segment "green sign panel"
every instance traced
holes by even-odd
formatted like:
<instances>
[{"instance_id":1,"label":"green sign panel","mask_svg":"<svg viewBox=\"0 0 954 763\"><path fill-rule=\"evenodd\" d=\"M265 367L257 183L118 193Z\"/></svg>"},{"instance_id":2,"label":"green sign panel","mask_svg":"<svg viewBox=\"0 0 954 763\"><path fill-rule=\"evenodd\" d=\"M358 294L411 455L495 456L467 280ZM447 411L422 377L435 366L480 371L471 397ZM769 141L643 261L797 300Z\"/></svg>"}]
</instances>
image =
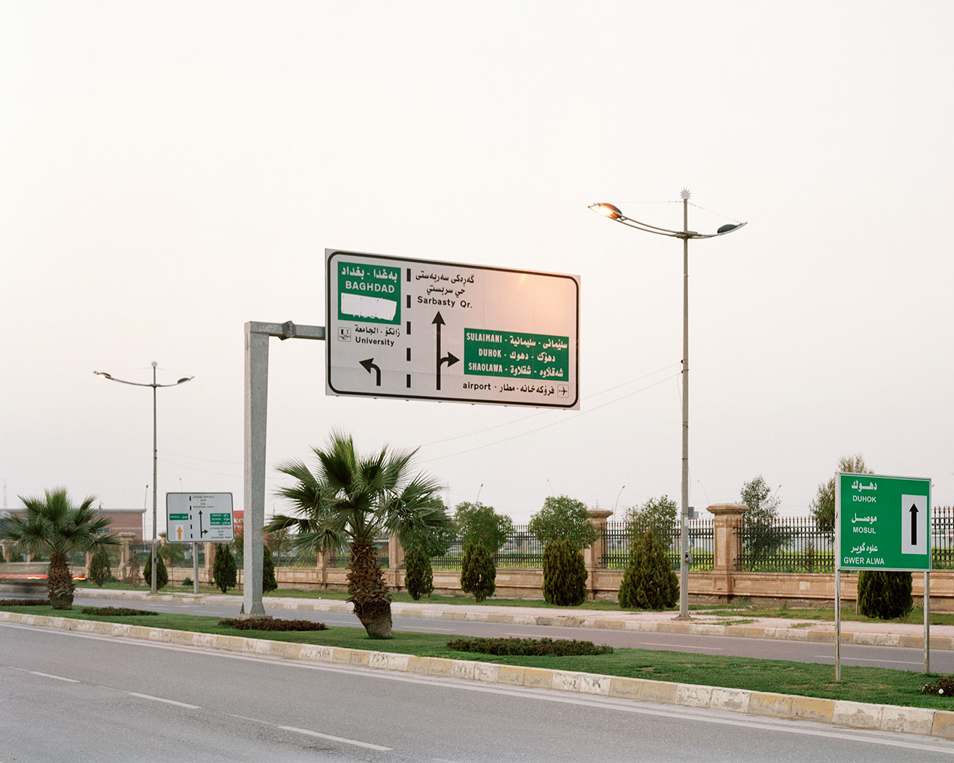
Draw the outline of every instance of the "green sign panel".
<instances>
[{"instance_id":1,"label":"green sign panel","mask_svg":"<svg viewBox=\"0 0 954 763\"><path fill-rule=\"evenodd\" d=\"M363 262L340 260L337 264L338 304L338 319L356 321L366 323L380 323L398 325L401 321L401 268L383 265L374 265Z\"/></svg>"},{"instance_id":2,"label":"green sign panel","mask_svg":"<svg viewBox=\"0 0 954 763\"><path fill-rule=\"evenodd\" d=\"M490 376L543 381L567 381L569 377L569 337L467 328L464 333L464 375Z\"/></svg>"},{"instance_id":3,"label":"green sign panel","mask_svg":"<svg viewBox=\"0 0 954 763\"><path fill-rule=\"evenodd\" d=\"M879 475L840 473L836 479L836 547L839 569L919 571L931 570L930 507L930 479L890 477Z\"/></svg>"},{"instance_id":4,"label":"green sign panel","mask_svg":"<svg viewBox=\"0 0 954 763\"><path fill-rule=\"evenodd\" d=\"M231 514L220 513L222 514L211 513L210 515L209 522L210 526L231 526L232 522L232 518Z\"/></svg>"}]
</instances>

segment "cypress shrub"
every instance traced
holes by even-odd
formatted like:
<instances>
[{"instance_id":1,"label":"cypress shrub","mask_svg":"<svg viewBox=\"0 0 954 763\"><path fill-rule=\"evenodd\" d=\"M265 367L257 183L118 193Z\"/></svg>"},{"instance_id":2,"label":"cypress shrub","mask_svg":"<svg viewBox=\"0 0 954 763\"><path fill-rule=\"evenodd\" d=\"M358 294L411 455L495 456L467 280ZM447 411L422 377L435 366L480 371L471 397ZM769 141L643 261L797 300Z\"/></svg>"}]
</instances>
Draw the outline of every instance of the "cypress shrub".
<instances>
[{"instance_id":1,"label":"cypress shrub","mask_svg":"<svg viewBox=\"0 0 954 763\"><path fill-rule=\"evenodd\" d=\"M168 584L168 573L161 554L157 554L156 563L156 567L157 581L156 586L157 590L161 589ZM146 584L151 588L152 568L152 552L150 551L145 563L142 573Z\"/></svg>"},{"instance_id":2,"label":"cypress shrub","mask_svg":"<svg viewBox=\"0 0 954 763\"><path fill-rule=\"evenodd\" d=\"M578 606L586 600L586 585L587 573L582 553L567 539L555 539L546 544L543 556L543 594L546 602L561 606Z\"/></svg>"},{"instance_id":3,"label":"cypress shrub","mask_svg":"<svg viewBox=\"0 0 954 763\"><path fill-rule=\"evenodd\" d=\"M102 587L105 582L111 577L111 571L108 553L104 547L100 547L94 554L91 560L89 574L90 579L99 587Z\"/></svg>"},{"instance_id":4,"label":"cypress shrub","mask_svg":"<svg viewBox=\"0 0 954 763\"><path fill-rule=\"evenodd\" d=\"M492 596L495 590L495 581L496 569L491 555L482 544L471 541L466 545L462 561L462 568L460 581L462 591L473 594L478 603Z\"/></svg>"},{"instance_id":5,"label":"cypress shrub","mask_svg":"<svg viewBox=\"0 0 954 763\"><path fill-rule=\"evenodd\" d=\"M913 607L912 586L912 577L910 572L894 572L875 570L864 570L859 573L858 582L858 608L860 613L866 616L886 620L903 617L909 613Z\"/></svg>"},{"instance_id":6,"label":"cypress shrub","mask_svg":"<svg viewBox=\"0 0 954 763\"><path fill-rule=\"evenodd\" d=\"M420 546L413 544L407 548L405 559L405 582L408 592L415 601L424 596L430 596L434 589L433 582L433 573L430 558Z\"/></svg>"},{"instance_id":7,"label":"cypress shrub","mask_svg":"<svg viewBox=\"0 0 954 763\"><path fill-rule=\"evenodd\" d=\"M676 604L679 594L679 581L675 573L671 568L662 546L651 529L638 539L633 549L618 592L618 602L623 609L643 609L656 610L672 608Z\"/></svg>"},{"instance_id":8,"label":"cypress shrub","mask_svg":"<svg viewBox=\"0 0 954 763\"><path fill-rule=\"evenodd\" d=\"M227 544L216 544L213 566L213 582L224 595L230 589L236 587L237 581L237 576L235 560Z\"/></svg>"},{"instance_id":9,"label":"cypress shrub","mask_svg":"<svg viewBox=\"0 0 954 763\"><path fill-rule=\"evenodd\" d=\"M263 592L270 592L278 589L277 579L276 579L274 562L269 548L265 544L263 556Z\"/></svg>"}]
</instances>

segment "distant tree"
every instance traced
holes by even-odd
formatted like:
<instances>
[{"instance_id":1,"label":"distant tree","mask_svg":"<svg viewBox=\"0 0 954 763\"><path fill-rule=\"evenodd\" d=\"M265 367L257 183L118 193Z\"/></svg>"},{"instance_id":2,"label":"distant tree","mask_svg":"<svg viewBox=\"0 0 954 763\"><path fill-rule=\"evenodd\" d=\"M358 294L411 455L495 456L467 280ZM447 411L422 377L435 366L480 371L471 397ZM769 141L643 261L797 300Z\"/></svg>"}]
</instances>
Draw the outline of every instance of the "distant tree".
<instances>
[{"instance_id":1,"label":"distant tree","mask_svg":"<svg viewBox=\"0 0 954 763\"><path fill-rule=\"evenodd\" d=\"M618 591L618 602L623 609L638 609L659 610L672 608L677 602L679 595L679 581L668 560L663 547L656 537L653 530L648 530L640 536L631 551L630 558Z\"/></svg>"},{"instance_id":2,"label":"distant tree","mask_svg":"<svg viewBox=\"0 0 954 763\"><path fill-rule=\"evenodd\" d=\"M850 456L844 456L839 459L837 471L828 481L819 485L816 496L810 504L810 510L817 523L820 530L830 535L834 533L835 525L835 505L836 479L837 473L843 472L848 473L869 474L873 473L866 465L863 457L860 453Z\"/></svg>"},{"instance_id":3,"label":"distant tree","mask_svg":"<svg viewBox=\"0 0 954 763\"><path fill-rule=\"evenodd\" d=\"M281 567L283 554L292 548L292 539L290 531L286 528L270 532L265 535L265 542L267 547L271 550L274 555L277 566Z\"/></svg>"},{"instance_id":4,"label":"distant tree","mask_svg":"<svg viewBox=\"0 0 954 763\"><path fill-rule=\"evenodd\" d=\"M547 543L544 551L542 563L543 569L543 594L546 602L560 606L578 606L586 600L586 581L588 574L586 570L583 556L570 539L553 538Z\"/></svg>"},{"instance_id":5,"label":"distant tree","mask_svg":"<svg viewBox=\"0 0 954 763\"><path fill-rule=\"evenodd\" d=\"M454 520L458 534L464 547L473 542L481 545L489 552L494 555L507 541L514 531L513 523L509 516L496 514L494 508L480 503L462 502L456 506Z\"/></svg>"},{"instance_id":6,"label":"distant tree","mask_svg":"<svg viewBox=\"0 0 954 763\"><path fill-rule=\"evenodd\" d=\"M744 515L742 524L743 558L747 569L756 568L759 562L769 557L785 545L791 539L791 533L776 522L779 500L761 475L743 484L740 494L741 501L748 507Z\"/></svg>"},{"instance_id":7,"label":"distant tree","mask_svg":"<svg viewBox=\"0 0 954 763\"><path fill-rule=\"evenodd\" d=\"M74 506L64 487L45 491L44 497L20 498L24 505L24 513L11 515L0 520L0 540L11 540L21 544L28 553L50 556L47 585L51 606L56 609L71 609L74 596L74 582L67 558L72 552L95 550L103 546L118 543L115 537L107 532L111 520L92 507L95 497L89 496L78 506Z\"/></svg>"},{"instance_id":8,"label":"distant tree","mask_svg":"<svg viewBox=\"0 0 954 763\"><path fill-rule=\"evenodd\" d=\"M641 506L628 509L624 516L627 535L635 541L651 529L657 541L665 547L672 536L677 522L677 503L666 495L650 499Z\"/></svg>"},{"instance_id":9,"label":"distant tree","mask_svg":"<svg viewBox=\"0 0 954 763\"><path fill-rule=\"evenodd\" d=\"M405 585L414 601L418 600L423 596L430 596L434 589L433 580L433 574L430 557L424 548L417 544L412 544L406 549L405 558Z\"/></svg>"},{"instance_id":10,"label":"distant tree","mask_svg":"<svg viewBox=\"0 0 954 763\"><path fill-rule=\"evenodd\" d=\"M278 589L278 585L275 572L275 567L271 551L266 544L263 550L263 593L273 591Z\"/></svg>"},{"instance_id":11,"label":"distant tree","mask_svg":"<svg viewBox=\"0 0 954 763\"><path fill-rule=\"evenodd\" d=\"M591 521L587 507L581 502L564 495L556 497L548 496L545 500L542 509L531 518L527 529L544 545L556 540L567 540L578 551L588 547L597 540L598 532Z\"/></svg>"},{"instance_id":12,"label":"distant tree","mask_svg":"<svg viewBox=\"0 0 954 763\"><path fill-rule=\"evenodd\" d=\"M481 543L470 540L464 549L460 582L463 591L474 595L478 603L492 596L495 590L495 579L496 569L491 554Z\"/></svg>"},{"instance_id":13,"label":"distant tree","mask_svg":"<svg viewBox=\"0 0 954 763\"><path fill-rule=\"evenodd\" d=\"M157 582L156 586L157 590L165 587L168 583L168 572L162 557L161 553L158 553L156 559L156 570ZM150 549L143 571L144 582L151 587L152 569L152 552Z\"/></svg>"},{"instance_id":14,"label":"distant tree","mask_svg":"<svg viewBox=\"0 0 954 763\"><path fill-rule=\"evenodd\" d=\"M103 586L111 576L111 571L109 557L105 547L100 547L94 554L90 563L89 576L90 580L99 587Z\"/></svg>"},{"instance_id":15,"label":"distant tree","mask_svg":"<svg viewBox=\"0 0 954 763\"><path fill-rule=\"evenodd\" d=\"M221 543L215 545L215 553L213 565L213 582L223 594L236 587L237 583L237 572L235 560L229 548L229 544Z\"/></svg>"}]
</instances>

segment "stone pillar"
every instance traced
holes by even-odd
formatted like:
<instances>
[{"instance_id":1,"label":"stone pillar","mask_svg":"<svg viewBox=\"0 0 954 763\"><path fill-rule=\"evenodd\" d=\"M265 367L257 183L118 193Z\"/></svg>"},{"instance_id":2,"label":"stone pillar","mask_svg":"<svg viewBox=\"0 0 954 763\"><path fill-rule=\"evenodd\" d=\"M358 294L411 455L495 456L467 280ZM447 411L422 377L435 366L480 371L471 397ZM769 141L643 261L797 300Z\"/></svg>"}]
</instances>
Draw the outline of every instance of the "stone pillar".
<instances>
[{"instance_id":1,"label":"stone pillar","mask_svg":"<svg viewBox=\"0 0 954 763\"><path fill-rule=\"evenodd\" d=\"M331 555L327 552L319 550L317 553L317 583L324 588L327 584L327 568L328 570Z\"/></svg>"},{"instance_id":2,"label":"stone pillar","mask_svg":"<svg viewBox=\"0 0 954 763\"><path fill-rule=\"evenodd\" d=\"M11 553L9 548L12 546L12 542L4 540L0 543L0 547L2 547L2 562L9 562Z\"/></svg>"},{"instance_id":3,"label":"stone pillar","mask_svg":"<svg viewBox=\"0 0 954 763\"><path fill-rule=\"evenodd\" d=\"M212 573L214 562L215 544L207 541L204 545L204 552L205 556L204 563L204 571L205 578L203 582L207 584L211 585L213 581L213 577ZM203 572L203 570L200 570L200 576Z\"/></svg>"},{"instance_id":4,"label":"stone pillar","mask_svg":"<svg viewBox=\"0 0 954 763\"><path fill-rule=\"evenodd\" d=\"M385 576L387 585L395 589L399 589L403 581L402 576L402 569L404 562L404 551L399 541L397 534L391 533L388 539L388 556L389 558L388 569Z\"/></svg>"},{"instance_id":5,"label":"stone pillar","mask_svg":"<svg viewBox=\"0 0 954 763\"><path fill-rule=\"evenodd\" d=\"M733 579L741 549L741 539L738 530L744 513L749 508L744 504L725 503L707 506L707 510L714 515L713 526L714 543L713 578L713 588L715 593L727 601L732 597Z\"/></svg>"},{"instance_id":6,"label":"stone pillar","mask_svg":"<svg viewBox=\"0 0 954 763\"><path fill-rule=\"evenodd\" d=\"M116 534L121 544L119 567L117 576L120 581L125 581L127 576L128 568L130 557L130 545L137 537L135 533L131 532L124 532Z\"/></svg>"},{"instance_id":7,"label":"stone pillar","mask_svg":"<svg viewBox=\"0 0 954 763\"><path fill-rule=\"evenodd\" d=\"M597 538L592 545L583 550L584 561L585 567L588 573L586 586L588 595L591 599L595 599L597 591L597 571L605 568L603 561L606 551L605 531L608 517L614 513L610 510L596 509L588 510L590 521L597 532Z\"/></svg>"}]
</instances>

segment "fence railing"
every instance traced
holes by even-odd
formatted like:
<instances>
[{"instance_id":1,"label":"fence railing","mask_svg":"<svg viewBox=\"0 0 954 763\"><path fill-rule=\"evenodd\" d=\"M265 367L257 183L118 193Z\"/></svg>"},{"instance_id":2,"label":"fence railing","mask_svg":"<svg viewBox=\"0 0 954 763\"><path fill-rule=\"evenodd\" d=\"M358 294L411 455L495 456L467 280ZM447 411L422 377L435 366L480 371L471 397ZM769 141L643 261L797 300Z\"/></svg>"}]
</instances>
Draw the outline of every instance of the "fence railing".
<instances>
[{"instance_id":1,"label":"fence railing","mask_svg":"<svg viewBox=\"0 0 954 763\"><path fill-rule=\"evenodd\" d=\"M714 532L712 519L694 519L687 521L687 537L690 554L690 569L698 571L712 571L714 562ZM624 522L607 522L603 532L603 551L600 561L602 567L610 569L625 569L628 564L635 538ZM662 542L672 569L677 571L680 567L680 541L681 529L678 524L674 524L663 531Z\"/></svg>"},{"instance_id":2,"label":"fence railing","mask_svg":"<svg viewBox=\"0 0 954 763\"><path fill-rule=\"evenodd\" d=\"M777 517L770 520L749 521L743 516L734 529L739 539L736 569L742 571L797 573L830 573L834 571L834 544L833 535L820 529L814 517Z\"/></svg>"}]
</instances>

